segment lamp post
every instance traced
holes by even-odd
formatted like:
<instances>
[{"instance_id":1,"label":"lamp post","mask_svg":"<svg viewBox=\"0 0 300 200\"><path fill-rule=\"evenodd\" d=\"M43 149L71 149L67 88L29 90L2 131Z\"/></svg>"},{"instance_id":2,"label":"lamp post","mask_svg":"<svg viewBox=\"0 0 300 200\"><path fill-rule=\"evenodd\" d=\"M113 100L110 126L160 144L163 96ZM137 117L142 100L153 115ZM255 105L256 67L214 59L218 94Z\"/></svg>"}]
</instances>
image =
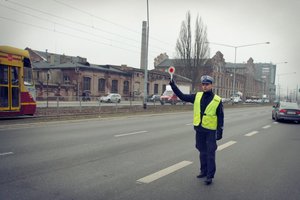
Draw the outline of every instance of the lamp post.
<instances>
[{"instance_id":1,"label":"lamp post","mask_svg":"<svg viewBox=\"0 0 300 200\"><path fill-rule=\"evenodd\" d=\"M233 95L235 94L235 90L236 74L236 65L237 49L240 48L245 47L258 45L265 44L270 44L270 42L255 43L251 44L241 45L237 46L225 44L212 42L206 42L210 44L222 46L234 48L235 49L234 64L233 79L233 92L232 96Z\"/></svg>"},{"instance_id":2,"label":"lamp post","mask_svg":"<svg viewBox=\"0 0 300 200\"><path fill-rule=\"evenodd\" d=\"M147 19L146 36L146 44L145 53L144 58L145 56L144 67L145 67L144 72L144 93L143 108L146 109L147 107L147 99L148 93L147 89L148 77L148 60L149 38L149 5L148 0L147 1Z\"/></svg>"}]
</instances>

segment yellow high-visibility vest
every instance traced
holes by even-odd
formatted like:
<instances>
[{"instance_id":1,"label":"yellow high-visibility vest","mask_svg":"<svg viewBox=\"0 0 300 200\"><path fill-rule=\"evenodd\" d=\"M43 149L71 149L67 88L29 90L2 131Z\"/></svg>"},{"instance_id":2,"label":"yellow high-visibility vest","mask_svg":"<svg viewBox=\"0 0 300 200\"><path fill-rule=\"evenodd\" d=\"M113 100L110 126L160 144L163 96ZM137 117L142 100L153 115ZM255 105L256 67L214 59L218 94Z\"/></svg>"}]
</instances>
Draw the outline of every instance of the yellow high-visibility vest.
<instances>
[{"instance_id":1,"label":"yellow high-visibility vest","mask_svg":"<svg viewBox=\"0 0 300 200\"><path fill-rule=\"evenodd\" d=\"M221 97L217 96L219 95L214 95L214 97L212 101L208 104L205 110L204 115L202 119L202 127L208 129L212 130L216 130L218 121L216 113L217 108L219 105L221 101ZM203 94L203 92L197 92L194 103L194 117L193 124L194 126L198 126L201 122L201 108L200 104Z\"/></svg>"}]
</instances>

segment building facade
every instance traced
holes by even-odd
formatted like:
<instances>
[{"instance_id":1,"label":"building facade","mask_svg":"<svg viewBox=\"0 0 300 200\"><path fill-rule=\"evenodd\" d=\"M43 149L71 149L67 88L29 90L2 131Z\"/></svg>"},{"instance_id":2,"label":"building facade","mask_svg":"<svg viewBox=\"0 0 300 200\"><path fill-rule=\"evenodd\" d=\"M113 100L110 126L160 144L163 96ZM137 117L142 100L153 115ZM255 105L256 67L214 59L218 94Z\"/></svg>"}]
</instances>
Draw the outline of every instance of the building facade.
<instances>
[{"instance_id":1,"label":"building facade","mask_svg":"<svg viewBox=\"0 0 300 200\"><path fill-rule=\"evenodd\" d=\"M63 100L71 101L72 100L79 100L85 93L89 93L90 96L97 98L112 93L119 93L124 100L133 99L142 99L144 96L144 70L126 66L126 65L117 66L113 65L97 65L88 63L86 58L62 55L38 51L27 48L30 54L33 67L33 75L37 91L37 100L55 99L59 97ZM170 76L168 73L156 70L149 70L148 72L147 95L156 94L162 94L168 85ZM178 76L177 78L180 83L184 85L190 85L191 81L186 78Z\"/></svg>"},{"instance_id":2,"label":"building facade","mask_svg":"<svg viewBox=\"0 0 300 200\"><path fill-rule=\"evenodd\" d=\"M269 93L275 86L270 76L276 73L274 71L269 75L267 79L262 79L258 73L261 69L258 64L254 64L252 57L245 63L226 63L222 53L218 51L213 57L207 60L203 66L199 67L200 73L201 75L207 74L213 77L215 81L214 92L224 98L230 99L234 95L239 95L244 100L248 98L263 98L265 94L267 98L273 99L273 95ZM176 73L184 75L184 67L175 59L169 59L167 58L160 63L155 65L155 69L159 70L164 71L170 67L170 66L174 66L176 69ZM200 91L200 81L199 79L197 91ZM234 85L234 81L235 83L235 88Z\"/></svg>"}]
</instances>

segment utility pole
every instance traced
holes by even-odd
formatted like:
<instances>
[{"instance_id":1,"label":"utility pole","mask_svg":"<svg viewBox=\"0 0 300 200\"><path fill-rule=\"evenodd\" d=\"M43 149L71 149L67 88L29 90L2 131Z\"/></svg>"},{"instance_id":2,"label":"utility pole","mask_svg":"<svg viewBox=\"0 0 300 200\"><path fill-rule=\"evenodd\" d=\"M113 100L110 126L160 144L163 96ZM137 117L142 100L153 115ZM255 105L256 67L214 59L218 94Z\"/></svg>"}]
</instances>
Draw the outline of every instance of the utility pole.
<instances>
[{"instance_id":1,"label":"utility pole","mask_svg":"<svg viewBox=\"0 0 300 200\"><path fill-rule=\"evenodd\" d=\"M297 83L296 96L296 101L298 104L298 98L299 88Z\"/></svg>"},{"instance_id":2,"label":"utility pole","mask_svg":"<svg viewBox=\"0 0 300 200\"><path fill-rule=\"evenodd\" d=\"M142 38L142 42L141 61L141 68L144 68L144 93L143 108L146 109L147 107L147 99L148 93L147 89L148 77L148 54L149 36L149 11L148 0L147 1L147 21L143 21Z\"/></svg>"}]
</instances>

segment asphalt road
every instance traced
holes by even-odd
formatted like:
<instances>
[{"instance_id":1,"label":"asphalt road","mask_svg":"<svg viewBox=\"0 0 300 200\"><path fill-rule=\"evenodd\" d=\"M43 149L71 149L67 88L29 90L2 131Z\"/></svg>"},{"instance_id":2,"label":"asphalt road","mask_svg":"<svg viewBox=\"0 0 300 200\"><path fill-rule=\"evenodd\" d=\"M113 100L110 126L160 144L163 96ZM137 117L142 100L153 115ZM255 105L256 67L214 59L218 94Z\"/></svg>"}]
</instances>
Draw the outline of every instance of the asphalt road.
<instances>
[{"instance_id":1,"label":"asphalt road","mask_svg":"<svg viewBox=\"0 0 300 200\"><path fill-rule=\"evenodd\" d=\"M44 199L98 199L109 200L113 199L132 200L150 199L161 200L169 199L176 200L221 199L245 200L250 199L295 200L300 198L300 125L293 123L274 123L271 119L271 107L252 107L250 108L241 108L225 109L225 129L223 139L218 142L217 163L217 172L212 185L206 186L203 181L195 178L199 171L198 153L194 147L194 131L191 123L192 119L192 112L187 112L103 119L92 119L72 121L44 122L25 124L5 125L1 124L0 129L0 199Z\"/></svg>"}]
</instances>

